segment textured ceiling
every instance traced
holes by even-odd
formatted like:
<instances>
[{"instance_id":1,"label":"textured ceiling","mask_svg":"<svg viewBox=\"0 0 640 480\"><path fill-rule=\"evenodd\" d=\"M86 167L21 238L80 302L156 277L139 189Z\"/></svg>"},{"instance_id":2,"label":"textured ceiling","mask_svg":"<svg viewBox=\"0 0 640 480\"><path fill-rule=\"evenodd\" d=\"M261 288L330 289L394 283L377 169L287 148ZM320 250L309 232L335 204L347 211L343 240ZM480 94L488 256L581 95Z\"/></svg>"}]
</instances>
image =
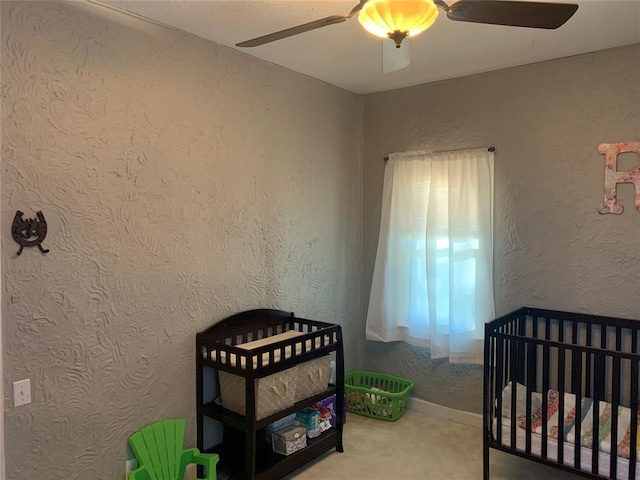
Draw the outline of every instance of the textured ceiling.
<instances>
[{"instance_id":1,"label":"textured ceiling","mask_svg":"<svg viewBox=\"0 0 640 480\"><path fill-rule=\"evenodd\" d=\"M615 47L640 42L640 0L578 0L578 12L563 26L555 31L453 22L441 14L434 25L423 34L412 39L412 66L387 75L382 73L382 41L368 34L354 18L347 22L326 27L259 47L238 49L249 54L357 93L367 93L404 87ZM313 1L307 0L273 1L243 0L221 1L181 0L139 1L106 0L105 3L233 48L238 42L331 15L348 12L358 1Z\"/></svg>"}]
</instances>

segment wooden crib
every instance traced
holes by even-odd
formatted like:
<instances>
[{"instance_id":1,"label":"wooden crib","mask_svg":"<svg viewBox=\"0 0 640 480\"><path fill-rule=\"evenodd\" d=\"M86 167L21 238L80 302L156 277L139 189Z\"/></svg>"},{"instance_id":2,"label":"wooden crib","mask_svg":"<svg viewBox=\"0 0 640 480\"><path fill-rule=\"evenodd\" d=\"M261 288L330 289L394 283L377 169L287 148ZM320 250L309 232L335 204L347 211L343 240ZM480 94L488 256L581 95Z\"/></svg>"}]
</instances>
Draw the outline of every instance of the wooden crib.
<instances>
[{"instance_id":1,"label":"wooden crib","mask_svg":"<svg viewBox=\"0 0 640 480\"><path fill-rule=\"evenodd\" d=\"M638 349L640 322L626 319L547 310L525 307L486 324L484 354L483 443L483 479L490 480L489 461L491 448L543 463L590 478L640 479L638 461L638 395L640 356Z\"/></svg>"}]
</instances>

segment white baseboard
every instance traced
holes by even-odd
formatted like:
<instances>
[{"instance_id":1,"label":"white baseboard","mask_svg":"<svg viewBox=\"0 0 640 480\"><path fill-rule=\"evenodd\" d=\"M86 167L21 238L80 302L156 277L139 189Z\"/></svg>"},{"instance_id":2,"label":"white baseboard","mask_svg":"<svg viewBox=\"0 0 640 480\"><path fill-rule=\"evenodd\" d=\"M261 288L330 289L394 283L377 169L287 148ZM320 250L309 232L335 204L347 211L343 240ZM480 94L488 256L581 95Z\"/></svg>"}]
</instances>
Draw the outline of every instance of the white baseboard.
<instances>
[{"instance_id":1,"label":"white baseboard","mask_svg":"<svg viewBox=\"0 0 640 480\"><path fill-rule=\"evenodd\" d=\"M474 427L481 428L482 426L482 415L458 410L432 403L418 398L410 397L408 404L408 409L434 417Z\"/></svg>"}]
</instances>

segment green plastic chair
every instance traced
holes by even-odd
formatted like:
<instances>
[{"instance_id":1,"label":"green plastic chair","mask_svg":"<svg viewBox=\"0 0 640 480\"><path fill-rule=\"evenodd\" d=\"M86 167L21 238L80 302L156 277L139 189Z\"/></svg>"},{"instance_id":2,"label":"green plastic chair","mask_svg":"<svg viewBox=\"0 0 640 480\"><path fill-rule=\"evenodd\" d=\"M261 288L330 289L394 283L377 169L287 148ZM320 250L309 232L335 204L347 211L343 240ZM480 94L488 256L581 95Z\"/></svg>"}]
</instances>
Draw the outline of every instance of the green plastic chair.
<instances>
[{"instance_id":1,"label":"green plastic chair","mask_svg":"<svg viewBox=\"0 0 640 480\"><path fill-rule=\"evenodd\" d=\"M217 454L201 454L197 448L183 450L185 419L168 419L147 426L132 435L129 439L129 443L140 466L129 474L129 480L183 480L187 465L194 464L204 466L206 475L203 479L210 480L217 480L216 468L219 458Z\"/></svg>"}]
</instances>

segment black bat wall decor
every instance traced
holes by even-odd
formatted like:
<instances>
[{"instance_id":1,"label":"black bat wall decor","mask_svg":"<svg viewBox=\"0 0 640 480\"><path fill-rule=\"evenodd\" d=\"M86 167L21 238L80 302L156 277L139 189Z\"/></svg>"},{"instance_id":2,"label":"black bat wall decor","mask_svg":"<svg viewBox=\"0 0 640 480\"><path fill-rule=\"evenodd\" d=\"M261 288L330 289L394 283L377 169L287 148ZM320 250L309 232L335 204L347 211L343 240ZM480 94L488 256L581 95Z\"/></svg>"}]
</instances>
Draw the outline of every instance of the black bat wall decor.
<instances>
[{"instance_id":1,"label":"black bat wall decor","mask_svg":"<svg viewBox=\"0 0 640 480\"><path fill-rule=\"evenodd\" d=\"M37 246L42 253L48 253L50 249L44 249L41 244L45 239L47 232L47 224L43 214L41 211L36 212L37 218L32 218L22 219L24 213L18 210L15 215L12 226L12 235L15 241L20 244L20 248L16 255L20 255L25 247L30 247Z\"/></svg>"}]
</instances>

